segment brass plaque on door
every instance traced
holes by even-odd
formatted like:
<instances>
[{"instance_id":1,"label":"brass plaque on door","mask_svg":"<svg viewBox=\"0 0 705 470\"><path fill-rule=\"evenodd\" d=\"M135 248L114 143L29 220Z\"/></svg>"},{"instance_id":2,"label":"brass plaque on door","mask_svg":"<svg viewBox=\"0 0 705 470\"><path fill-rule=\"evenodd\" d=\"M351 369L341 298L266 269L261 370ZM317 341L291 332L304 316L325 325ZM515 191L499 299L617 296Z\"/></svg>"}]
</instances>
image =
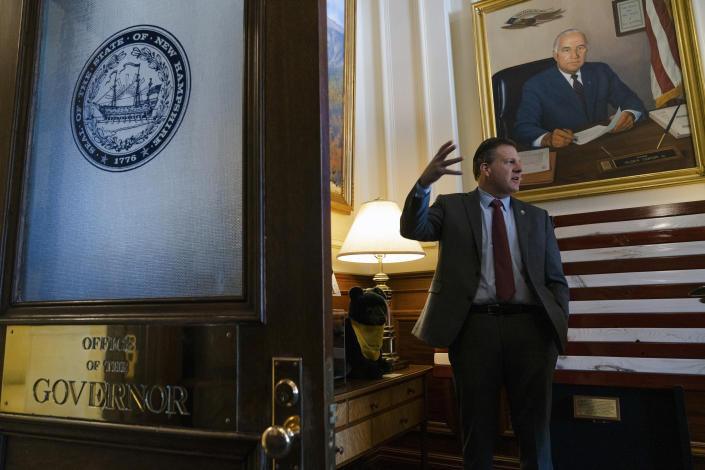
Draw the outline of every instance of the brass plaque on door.
<instances>
[{"instance_id":1,"label":"brass plaque on door","mask_svg":"<svg viewBox=\"0 0 705 470\"><path fill-rule=\"evenodd\" d=\"M233 327L217 326L79 325L49 325L33 326L11 325L6 327L0 407L0 412L143 425L175 426L213 430L234 430L235 416L236 341Z\"/></svg>"}]
</instances>

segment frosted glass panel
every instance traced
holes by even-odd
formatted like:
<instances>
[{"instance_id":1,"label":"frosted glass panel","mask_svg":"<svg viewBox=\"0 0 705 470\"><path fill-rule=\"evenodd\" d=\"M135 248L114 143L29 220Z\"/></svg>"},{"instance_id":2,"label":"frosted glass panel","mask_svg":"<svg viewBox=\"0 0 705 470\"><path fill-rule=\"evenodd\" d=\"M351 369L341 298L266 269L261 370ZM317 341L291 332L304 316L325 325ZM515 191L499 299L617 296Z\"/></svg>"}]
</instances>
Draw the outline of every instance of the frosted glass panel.
<instances>
[{"instance_id":1,"label":"frosted glass panel","mask_svg":"<svg viewBox=\"0 0 705 470\"><path fill-rule=\"evenodd\" d=\"M242 160L243 20L244 0L80 1L47 0L44 9L34 120L24 191L19 264L14 288L16 301L236 296L243 295L243 165Z\"/></svg>"}]
</instances>

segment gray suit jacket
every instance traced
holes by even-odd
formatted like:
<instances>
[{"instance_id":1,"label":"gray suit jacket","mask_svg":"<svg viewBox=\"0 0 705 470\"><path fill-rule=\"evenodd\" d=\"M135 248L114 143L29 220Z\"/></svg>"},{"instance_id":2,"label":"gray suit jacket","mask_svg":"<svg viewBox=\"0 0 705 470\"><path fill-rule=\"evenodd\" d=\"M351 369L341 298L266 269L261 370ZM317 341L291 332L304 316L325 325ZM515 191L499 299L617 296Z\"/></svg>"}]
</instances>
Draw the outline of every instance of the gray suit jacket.
<instances>
[{"instance_id":1,"label":"gray suit jacket","mask_svg":"<svg viewBox=\"0 0 705 470\"><path fill-rule=\"evenodd\" d=\"M429 208L429 196L417 197L413 188L406 200L400 223L401 236L421 241L439 241L438 263L425 306L412 332L416 336L433 347L447 347L452 343L462 328L479 284L481 264L482 222L479 192L439 195L433 205ZM516 199L512 197L511 205L514 215L527 283L546 311L554 329L557 346L560 353L565 351L567 333L569 290L563 273L560 255L551 220L546 211Z\"/></svg>"}]
</instances>

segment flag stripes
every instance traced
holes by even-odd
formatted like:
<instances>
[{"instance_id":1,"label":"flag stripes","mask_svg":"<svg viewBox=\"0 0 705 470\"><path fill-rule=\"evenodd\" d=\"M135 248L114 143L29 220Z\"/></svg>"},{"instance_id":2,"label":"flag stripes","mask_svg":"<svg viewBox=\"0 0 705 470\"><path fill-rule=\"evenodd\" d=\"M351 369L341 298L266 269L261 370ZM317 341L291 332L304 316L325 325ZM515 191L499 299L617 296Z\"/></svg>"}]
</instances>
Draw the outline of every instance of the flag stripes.
<instances>
[{"instance_id":1,"label":"flag stripes","mask_svg":"<svg viewBox=\"0 0 705 470\"><path fill-rule=\"evenodd\" d=\"M562 227L555 228L556 235L564 240L575 237L579 237L589 235L597 235L605 233L612 234L616 234L635 231L652 230L656 227L661 230L685 227L698 227L702 225L702 215L698 214L689 214L670 217L665 222L662 218L654 217L644 219L634 220L629 225L625 225L623 222L617 221Z\"/></svg>"},{"instance_id":2,"label":"flag stripes","mask_svg":"<svg viewBox=\"0 0 705 470\"><path fill-rule=\"evenodd\" d=\"M596 274L586 274L579 276L566 275L566 277L569 287L573 288L584 287L595 287L620 285L673 284L678 284L690 282L694 279L705 279L705 269L684 269L679 271L671 271L667 270L657 271L635 272Z\"/></svg>"},{"instance_id":3,"label":"flag stripes","mask_svg":"<svg viewBox=\"0 0 705 470\"><path fill-rule=\"evenodd\" d=\"M569 341L592 342L602 341L607 342L648 342L671 343L703 343L699 345L705 350L705 328L591 328L571 328L570 333L568 336ZM704 355L699 358L705 358Z\"/></svg>"},{"instance_id":4,"label":"flag stripes","mask_svg":"<svg viewBox=\"0 0 705 470\"><path fill-rule=\"evenodd\" d=\"M623 259L632 258L651 257L699 255L705 253L705 241L693 241L689 242L672 243L649 245L641 245L597 248L589 249L589 248L571 251L565 251L561 253L563 263L570 262ZM657 264L653 269L661 269Z\"/></svg>"},{"instance_id":5,"label":"flag stripes","mask_svg":"<svg viewBox=\"0 0 705 470\"><path fill-rule=\"evenodd\" d=\"M700 343L696 344L647 343L635 345L625 343L593 342L580 341L582 342L571 342L566 352L566 356L594 356L627 357L674 358L702 359L705 355L705 344ZM667 373L673 373L672 370Z\"/></svg>"},{"instance_id":6,"label":"flag stripes","mask_svg":"<svg viewBox=\"0 0 705 470\"><path fill-rule=\"evenodd\" d=\"M648 219L663 222L678 220L679 216L688 215L697 215L697 220L702 220L702 215L705 211L705 200L627 208L595 212L587 212L556 216L556 233L560 234L565 230L570 230L572 225L577 230L593 230L600 227L604 223L612 222L637 221Z\"/></svg>"},{"instance_id":7,"label":"flag stripes","mask_svg":"<svg viewBox=\"0 0 705 470\"><path fill-rule=\"evenodd\" d=\"M657 258L645 257L647 258L607 260L586 261L578 262L567 262L563 259L563 268L566 275L588 274L611 273L630 273L661 270L696 269L705 267L705 254L691 254L682 256L666 256Z\"/></svg>"},{"instance_id":8,"label":"flag stripes","mask_svg":"<svg viewBox=\"0 0 705 470\"><path fill-rule=\"evenodd\" d=\"M647 315L640 313L624 313L592 315L571 315L569 318L569 328L662 328L664 324L674 328L689 328L695 325L705 325L705 313L669 312L667 313L651 313Z\"/></svg>"},{"instance_id":9,"label":"flag stripes","mask_svg":"<svg viewBox=\"0 0 705 470\"><path fill-rule=\"evenodd\" d=\"M616 385L639 385L643 379L661 386L681 384L688 388L705 390L705 305L687 294L705 283L705 203L695 202L560 216L555 217L556 232L570 289L570 311L567 352L558 359L556 381Z\"/></svg>"},{"instance_id":10,"label":"flag stripes","mask_svg":"<svg viewBox=\"0 0 705 470\"><path fill-rule=\"evenodd\" d=\"M605 300L630 300L635 298L644 299L677 299L688 296L688 293L702 285L702 283L690 283L686 284L635 285L616 285L597 287L588 287L571 289L571 293L570 298L574 301ZM693 303L689 298L687 303Z\"/></svg>"}]
</instances>

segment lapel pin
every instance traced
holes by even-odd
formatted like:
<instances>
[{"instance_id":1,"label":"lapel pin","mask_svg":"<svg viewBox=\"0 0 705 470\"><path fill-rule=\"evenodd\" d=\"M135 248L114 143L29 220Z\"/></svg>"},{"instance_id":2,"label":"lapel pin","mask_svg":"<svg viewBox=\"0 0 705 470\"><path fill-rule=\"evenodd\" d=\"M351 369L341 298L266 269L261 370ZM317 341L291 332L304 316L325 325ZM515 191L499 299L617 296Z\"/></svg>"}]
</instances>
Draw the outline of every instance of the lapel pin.
<instances>
[{"instance_id":1,"label":"lapel pin","mask_svg":"<svg viewBox=\"0 0 705 470\"><path fill-rule=\"evenodd\" d=\"M523 210L520 210L520 214L523 215L525 215L525 210L521 209Z\"/></svg>"}]
</instances>

